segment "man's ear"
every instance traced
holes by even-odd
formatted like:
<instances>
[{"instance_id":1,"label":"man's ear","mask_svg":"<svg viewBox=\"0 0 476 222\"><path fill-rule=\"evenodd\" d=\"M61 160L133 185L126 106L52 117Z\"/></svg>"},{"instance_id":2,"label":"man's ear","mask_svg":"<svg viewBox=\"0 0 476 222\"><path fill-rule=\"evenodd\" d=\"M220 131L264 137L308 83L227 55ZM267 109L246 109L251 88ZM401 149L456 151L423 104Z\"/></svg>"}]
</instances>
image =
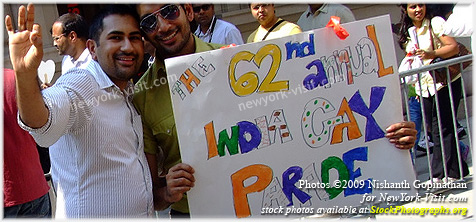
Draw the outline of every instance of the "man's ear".
<instances>
[{"instance_id":1,"label":"man's ear","mask_svg":"<svg viewBox=\"0 0 476 222\"><path fill-rule=\"evenodd\" d=\"M71 31L69 35L69 38L72 40L70 41L74 41L78 39L77 33L75 31Z\"/></svg>"},{"instance_id":2,"label":"man's ear","mask_svg":"<svg viewBox=\"0 0 476 222\"><path fill-rule=\"evenodd\" d=\"M88 39L86 43L86 45L88 49L89 50L93 60L97 61L97 55L96 53L97 45L95 41L91 39Z\"/></svg>"},{"instance_id":3,"label":"man's ear","mask_svg":"<svg viewBox=\"0 0 476 222\"><path fill-rule=\"evenodd\" d=\"M185 16L186 14L187 19L189 22L193 21L194 17L194 15L193 8L191 4L184 4L183 7L184 5Z\"/></svg>"}]
</instances>

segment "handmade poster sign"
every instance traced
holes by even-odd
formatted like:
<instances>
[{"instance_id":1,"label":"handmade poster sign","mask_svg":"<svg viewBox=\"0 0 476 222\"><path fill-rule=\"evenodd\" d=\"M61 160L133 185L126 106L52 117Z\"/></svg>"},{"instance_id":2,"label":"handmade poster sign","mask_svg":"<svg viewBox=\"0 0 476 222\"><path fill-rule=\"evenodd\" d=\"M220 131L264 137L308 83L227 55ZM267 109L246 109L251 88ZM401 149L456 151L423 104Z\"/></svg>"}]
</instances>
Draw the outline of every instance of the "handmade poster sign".
<instances>
[{"instance_id":1,"label":"handmade poster sign","mask_svg":"<svg viewBox=\"0 0 476 222\"><path fill-rule=\"evenodd\" d=\"M409 152L397 149L384 137L387 126L402 121L401 100L396 60L389 16L383 16L341 25L351 34L344 40L339 39L331 28L320 29L278 39L190 55L166 60L166 64L181 152L182 160L195 168L196 185L188 194L191 217L267 217L304 216L315 213L321 207L349 208L370 204L363 198L371 194L378 197L374 201L382 201L379 195L400 196L402 192L413 192L409 189L382 188L385 184L410 183L415 179Z\"/></svg>"}]
</instances>

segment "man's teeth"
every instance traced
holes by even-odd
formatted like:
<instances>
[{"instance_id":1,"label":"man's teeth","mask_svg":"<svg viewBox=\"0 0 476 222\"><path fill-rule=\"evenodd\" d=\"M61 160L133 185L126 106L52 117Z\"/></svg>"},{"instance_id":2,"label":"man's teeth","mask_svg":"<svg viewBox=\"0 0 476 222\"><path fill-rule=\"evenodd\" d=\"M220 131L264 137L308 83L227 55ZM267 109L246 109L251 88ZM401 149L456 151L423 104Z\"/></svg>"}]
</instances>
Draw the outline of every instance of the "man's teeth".
<instances>
[{"instance_id":1,"label":"man's teeth","mask_svg":"<svg viewBox=\"0 0 476 222\"><path fill-rule=\"evenodd\" d=\"M169 35L169 36L162 38L163 41L165 41L169 40L173 38L177 32L177 31L174 32Z\"/></svg>"}]
</instances>

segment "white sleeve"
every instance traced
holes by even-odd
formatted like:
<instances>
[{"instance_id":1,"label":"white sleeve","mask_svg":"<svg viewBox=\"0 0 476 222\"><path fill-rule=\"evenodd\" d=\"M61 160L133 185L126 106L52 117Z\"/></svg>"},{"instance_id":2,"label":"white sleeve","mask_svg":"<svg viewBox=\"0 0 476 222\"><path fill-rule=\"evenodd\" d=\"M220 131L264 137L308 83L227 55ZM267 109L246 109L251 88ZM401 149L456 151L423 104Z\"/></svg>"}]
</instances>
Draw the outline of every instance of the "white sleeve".
<instances>
[{"instance_id":1,"label":"white sleeve","mask_svg":"<svg viewBox=\"0 0 476 222\"><path fill-rule=\"evenodd\" d=\"M431 25L433 33L439 38L440 37L443 35L443 25L445 24L445 20L441 17L440 16L436 16L431 19Z\"/></svg>"},{"instance_id":2,"label":"white sleeve","mask_svg":"<svg viewBox=\"0 0 476 222\"><path fill-rule=\"evenodd\" d=\"M240 32L237 28L231 28L227 33L226 39L227 43L228 44L229 44L233 43L237 45L241 45L244 44L243 39Z\"/></svg>"},{"instance_id":3,"label":"white sleeve","mask_svg":"<svg viewBox=\"0 0 476 222\"><path fill-rule=\"evenodd\" d=\"M473 4L456 4L453 10L453 12L445 23L443 27L443 34L454 37L467 37L472 35L473 31Z\"/></svg>"},{"instance_id":4,"label":"white sleeve","mask_svg":"<svg viewBox=\"0 0 476 222\"><path fill-rule=\"evenodd\" d=\"M48 119L46 124L40 128L32 128L24 124L18 116L18 122L20 127L29 132L38 144L43 147L48 147L57 142L60 138L71 130L80 128L86 124L90 118L93 103L89 101L93 101L94 93L94 78L90 75L86 73L86 70L76 69L72 69L69 71L80 71L73 73L67 73L61 76L53 86L42 91L42 95L46 106L49 111Z\"/></svg>"}]
</instances>

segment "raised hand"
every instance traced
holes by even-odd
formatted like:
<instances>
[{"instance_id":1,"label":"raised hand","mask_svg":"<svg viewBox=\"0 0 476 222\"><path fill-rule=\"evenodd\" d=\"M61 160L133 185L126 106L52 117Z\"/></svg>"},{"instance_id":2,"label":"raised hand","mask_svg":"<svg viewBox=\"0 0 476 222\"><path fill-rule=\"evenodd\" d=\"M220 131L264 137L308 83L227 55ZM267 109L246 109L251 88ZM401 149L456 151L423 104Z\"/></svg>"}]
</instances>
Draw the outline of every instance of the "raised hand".
<instances>
[{"instance_id":1,"label":"raised hand","mask_svg":"<svg viewBox=\"0 0 476 222\"><path fill-rule=\"evenodd\" d=\"M26 9L23 5L19 7L18 20L18 29L16 32L13 26L11 17L8 14L5 19L5 26L7 30L9 38L9 44L10 58L18 79L21 75L26 75L25 78L37 78L37 71L43 56L43 50L41 33L41 29L39 25L34 23L34 6L30 2Z\"/></svg>"},{"instance_id":2,"label":"raised hand","mask_svg":"<svg viewBox=\"0 0 476 222\"><path fill-rule=\"evenodd\" d=\"M19 7L18 18L18 31L14 30L11 17L7 15L5 19L5 24L9 38L9 45L10 57L15 73L16 78L17 102L20 118L27 126L34 128L39 128L45 125L48 119L49 111L46 107L41 94L38 80L37 71L43 56L43 50L40 25L34 23L34 6L30 3L26 9L23 5Z\"/></svg>"}]
</instances>

